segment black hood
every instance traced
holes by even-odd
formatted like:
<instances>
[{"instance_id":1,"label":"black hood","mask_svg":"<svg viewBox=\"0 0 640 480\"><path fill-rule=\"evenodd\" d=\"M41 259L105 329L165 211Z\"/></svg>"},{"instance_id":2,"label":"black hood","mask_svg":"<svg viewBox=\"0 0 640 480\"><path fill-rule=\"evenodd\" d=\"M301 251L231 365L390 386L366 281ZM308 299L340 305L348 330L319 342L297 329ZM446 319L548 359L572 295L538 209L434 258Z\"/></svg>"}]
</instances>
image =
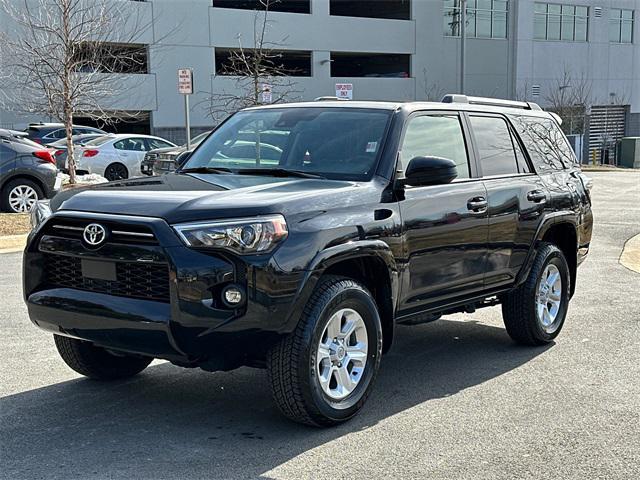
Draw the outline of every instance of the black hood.
<instances>
[{"instance_id":1,"label":"black hood","mask_svg":"<svg viewBox=\"0 0 640 480\"><path fill-rule=\"evenodd\" d=\"M242 217L266 214L325 210L362 201L376 190L372 182L357 182L317 179L285 178L262 176L215 174L171 174L156 177L132 179L64 191L50 201L53 211L64 210L131 215L163 218L170 223L197 221L221 218Z\"/></svg>"}]
</instances>

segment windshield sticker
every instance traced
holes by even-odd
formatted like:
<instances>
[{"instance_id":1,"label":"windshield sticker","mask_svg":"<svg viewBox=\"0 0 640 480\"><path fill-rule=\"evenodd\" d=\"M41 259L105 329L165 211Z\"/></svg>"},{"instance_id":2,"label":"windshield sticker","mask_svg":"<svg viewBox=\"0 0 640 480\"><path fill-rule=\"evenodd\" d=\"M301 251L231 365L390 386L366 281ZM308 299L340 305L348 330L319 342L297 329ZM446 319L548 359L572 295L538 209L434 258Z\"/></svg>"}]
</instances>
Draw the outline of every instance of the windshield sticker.
<instances>
[{"instance_id":1,"label":"windshield sticker","mask_svg":"<svg viewBox=\"0 0 640 480\"><path fill-rule=\"evenodd\" d=\"M377 150L377 146L378 142L368 142L366 146L366 153L375 153Z\"/></svg>"}]
</instances>

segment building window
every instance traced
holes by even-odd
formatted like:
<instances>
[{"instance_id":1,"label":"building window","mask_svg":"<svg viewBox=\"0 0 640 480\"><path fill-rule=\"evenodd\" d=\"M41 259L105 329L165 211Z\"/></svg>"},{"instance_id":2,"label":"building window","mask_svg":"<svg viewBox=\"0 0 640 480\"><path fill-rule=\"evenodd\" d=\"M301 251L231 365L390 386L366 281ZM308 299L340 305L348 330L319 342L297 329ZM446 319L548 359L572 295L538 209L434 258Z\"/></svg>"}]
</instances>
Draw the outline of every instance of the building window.
<instances>
[{"instance_id":1,"label":"building window","mask_svg":"<svg viewBox=\"0 0 640 480\"><path fill-rule=\"evenodd\" d=\"M242 9L247 10L264 10L268 6L268 11L280 12L299 13L310 14L310 0L213 0L213 7L224 8Z\"/></svg>"},{"instance_id":2,"label":"building window","mask_svg":"<svg viewBox=\"0 0 640 480\"><path fill-rule=\"evenodd\" d=\"M633 10L616 9L610 9L609 35L610 41L614 43L625 43L629 44L633 42L634 12Z\"/></svg>"},{"instance_id":3,"label":"building window","mask_svg":"<svg viewBox=\"0 0 640 480\"><path fill-rule=\"evenodd\" d=\"M311 77L311 51L305 51L279 50L281 51L272 50L264 57L263 64L271 73L280 72L282 76ZM215 53L216 74L227 76L239 76L246 75L250 72L243 70L241 66L242 62L233 60L240 58L238 54L242 52L238 49L216 48ZM251 64L252 51L245 48L244 53L247 59L247 63Z\"/></svg>"},{"instance_id":4,"label":"building window","mask_svg":"<svg viewBox=\"0 0 640 480\"><path fill-rule=\"evenodd\" d=\"M376 0L372 1L352 0L330 0L330 15L340 16L363 17L390 19L411 20L411 0Z\"/></svg>"},{"instance_id":5,"label":"building window","mask_svg":"<svg viewBox=\"0 0 640 480\"><path fill-rule=\"evenodd\" d=\"M539 40L571 41L586 42L588 38L588 16L589 12L588 7L562 4L535 3L534 18L534 39Z\"/></svg>"},{"instance_id":6,"label":"building window","mask_svg":"<svg viewBox=\"0 0 640 480\"><path fill-rule=\"evenodd\" d=\"M336 52L331 52L331 77L373 77L396 78L406 78L410 77L410 54L359 53Z\"/></svg>"},{"instance_id":7,"label":"building window","mask_svg":"<svg viewBox=\"0 0 640 480\"><path fill-rule=\"evenodd\" d=\"M466 17L466 27L465 32L467 37L481 38L507 39L508 11L508 0L467 0ZM444 0L444 32L445 36L460 36L461 10L461 0Z\"/></svg>"},{"instance_id":8,"label":"building window","mask_svg":"<svg viewBox=\"0 0 640 480\"><path fill-rule=\"evenodd\" d=\"M141 44L126 44L85 42L78 47L76 53L77 71L86 73L93 72L127 74L148 74L148 50L147 45Z\"/></svg>"}]
</instances>

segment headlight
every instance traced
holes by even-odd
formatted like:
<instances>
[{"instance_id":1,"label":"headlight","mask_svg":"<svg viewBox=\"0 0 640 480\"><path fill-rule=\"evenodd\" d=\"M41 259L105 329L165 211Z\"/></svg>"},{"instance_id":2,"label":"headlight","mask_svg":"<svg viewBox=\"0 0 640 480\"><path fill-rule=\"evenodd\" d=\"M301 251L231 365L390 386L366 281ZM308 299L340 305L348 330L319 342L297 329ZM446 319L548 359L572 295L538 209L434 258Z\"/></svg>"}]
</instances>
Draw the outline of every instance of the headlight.
<instances>
[{"instance_id":1,"label":"headlight","mask_svg":"<svg viewBox=\"0 0 640 480\"><path fill-rule=\"evenodd\" d=\"M30 221L32 230L36 228L49 217L53 214L52 213L49 203L49 200L39 200L32 208L30 212Z\"/></svg>"},{"instance_id":2,"label":"headlight","mask_svg":"<svg viewBox=\"0 0 640 480\"><path fill-rule=\"evenodd\" d=\"M205 248L217 248L228 249L241 254L248 254L265 253L272 250L287 237L288 233L286 222L282 215L272 215L262 217L215 222L182 224L172 225L187 246Z\"/></svg>"}]
</instances>

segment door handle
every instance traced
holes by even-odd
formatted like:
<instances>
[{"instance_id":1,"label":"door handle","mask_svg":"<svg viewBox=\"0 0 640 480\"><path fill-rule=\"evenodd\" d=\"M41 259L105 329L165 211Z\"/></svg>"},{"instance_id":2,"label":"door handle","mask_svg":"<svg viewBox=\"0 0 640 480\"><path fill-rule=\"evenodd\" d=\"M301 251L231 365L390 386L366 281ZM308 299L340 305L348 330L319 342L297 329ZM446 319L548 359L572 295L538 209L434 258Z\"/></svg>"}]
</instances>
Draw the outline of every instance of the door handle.
<instances>
[{"instance_id":1,"label":"door handle","mask_svg":"<svg viewBox=\"0 0 640 480\"><path fill-rule=\"evenodd\" d=\"M485 197L475 197L468 200L467 205L467 209L475 213L483 213L487 211L488 207L488 203Z\"/></svg>"},{"instance_id":2,"label":"door handle","mask_svg":"<svg viewBox=\"0 0 640 480\"><path fill-rule=\"evenodd\" d=\"M540 190L534 190L527 193L527 200L537 203L545 203L546 201L546 193Z\"/></svg>"}]
</instances>

